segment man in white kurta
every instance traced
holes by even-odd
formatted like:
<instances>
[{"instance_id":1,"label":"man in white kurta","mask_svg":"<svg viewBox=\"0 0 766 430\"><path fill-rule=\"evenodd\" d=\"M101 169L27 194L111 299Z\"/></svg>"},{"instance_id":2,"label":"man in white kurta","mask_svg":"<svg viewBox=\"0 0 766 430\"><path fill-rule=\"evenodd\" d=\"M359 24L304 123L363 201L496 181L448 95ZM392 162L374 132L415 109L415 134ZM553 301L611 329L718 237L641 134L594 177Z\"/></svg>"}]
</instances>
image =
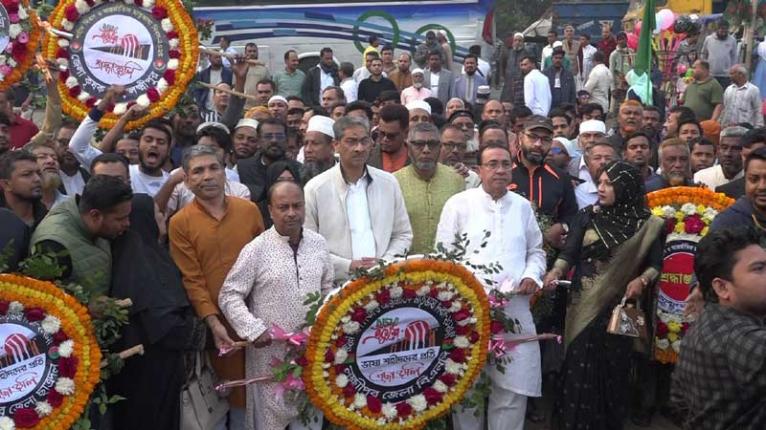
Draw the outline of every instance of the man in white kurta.
<instances>
[{"instance_id":1,"label":"man in white kurta","mask_svg":"<svg viewBox=\"0 0 766 430\"><path fill-rule=\"evenodd\" d=\"M296 183L282 181L273 186L269 198L269 209L274 225L245 246L226 278L219 296L219 305L225 317L240 337L252 343L246 350L246 378L272 375L271 360L285 358L285 342L275 342L267 346L255 349L269 343L268 329L274 324L289 332L297 332L303 328L308 307L303 304L308 294L320 292L325 296L333 286L333 271L326 242L320 235L302 228L305 211L303 192ZM292 430L306 428L300 424L297 408L275 393L276 383L258 383L247 386L247 430L283 430L289 425ZM307 426L312 430L319 430L322 422L321 418Z\"/></svg>"},{"instance_id":2,"label":"man in white kurta","mask_svg":"<svg viewBox=\"0 0 766 430\"><path fill-rule=\"evenodd\" d=\"M493 275L494 287L505 293L516 293L506 306L505 313L518 320L521 326L519 335L535 335L536 331L530 310L530 296L542 286L541 280L546 266L545 254L542 248L542 236L532 207L526 199L506 190L511 181L511 157L507 146L490 146L480 151L482 186L456 194L448 200L443 208L436 236L436 243L442 243L447 249L451 248L457 234L466 234L469 242L466 252L469 263L483 265L498 263L502 266L501 272ZM541 372L539 343L531 342L516 346L509 354L510 362L502 374L492 362L485 369L493 385L488 406L488 430L522 430L524 426L527 397L541 397ZM483 419L476 419L472 409L453 415L454 430L478 430L483 428ZM482 248L486 231L491 232Z\"/></svg>"},{"instance_id":3,"label":"man in white kurta","mask_svg":"<svg viewBox=\"0 0 766 430\"><path fill-rule=\"evenodd\" d=\"M523 59L520 63L520 67L524 76L524 95L525 105L536 115L547 116L551 106L552 96L548 78L537 69L536 60L530 56Z\"/></svg>"}]
</instances>

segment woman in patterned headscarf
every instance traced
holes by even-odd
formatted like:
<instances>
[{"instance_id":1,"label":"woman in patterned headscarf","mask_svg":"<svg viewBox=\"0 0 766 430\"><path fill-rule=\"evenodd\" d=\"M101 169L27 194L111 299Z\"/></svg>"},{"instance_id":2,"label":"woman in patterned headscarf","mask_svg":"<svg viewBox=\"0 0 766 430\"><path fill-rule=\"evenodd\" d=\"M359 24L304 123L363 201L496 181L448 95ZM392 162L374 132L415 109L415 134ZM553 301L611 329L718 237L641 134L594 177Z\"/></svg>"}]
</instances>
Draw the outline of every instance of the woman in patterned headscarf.
<instances>
[{"instance_id":1,"label":"woman in patterned headscarf","mask_svg":"<svg viewBox=\"0 0 766 430\"><path fill-rule=\"evenodd\" d=\"M622 428L627 408L627 383L633 338L610 334L606 330L613 309L623 298L639 300L641 293L657 279L662 263L664 221L651 215L646 205L643 180L639 171L627 162L615 161L606 166L598 181L598 204L582 209L572 227L565 247L545 279L546 287L555 286L557 280L566 275L570 267L576 267L572 290L568 299L565 333L566 356L561 373L561 391L554 410L554 423L558 429L578 428L599 430Z\"/></svg>"}]
</instances>

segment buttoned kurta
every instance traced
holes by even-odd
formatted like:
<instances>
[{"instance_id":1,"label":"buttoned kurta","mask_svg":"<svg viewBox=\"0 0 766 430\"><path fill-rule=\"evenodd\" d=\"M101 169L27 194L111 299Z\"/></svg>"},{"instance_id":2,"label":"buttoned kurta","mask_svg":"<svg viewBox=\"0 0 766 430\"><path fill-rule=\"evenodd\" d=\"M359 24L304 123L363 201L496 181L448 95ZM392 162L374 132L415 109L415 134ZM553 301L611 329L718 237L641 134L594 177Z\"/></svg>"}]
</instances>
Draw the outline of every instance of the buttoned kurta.
<instances>
[{"instance_id":1,"label":"buttoned kurta","mask_svg":"<svg viewBox=\"0 0 766 430\"><path fill-rule=\"evenodd\" d=\"M466 234L469 241L466 252L469 262L476 265L500 264L503 268L499 273L490 275L500 291L509 292L517 288L523 279L530 278L540 286L546 266L545 253L542 249L542 236L533 209L528 201L515 193L508 192L498 200L494 199L480 187L459 193L448 200L443 209L435 241L442 244L451 250L456 234ZM507 354L511 359L504 373L500 373L494 365L489 365L487 371L493 383L518 394L535 397L541 395L540 349L538 342L529 342L517 346ZM519 335L535 335L536 331L530 310L529 295L516 295L509 302L505 310L506 314L518 320L521 326ZM485 239L485 231L490 231L490 236Z\"/></svg>"},{"instance_id":2,"label":"buttoned kurta","mask_svg":"<svg viewBox=\"0 0 766 430\"><path fill-rule=\"evenodd\" d=\"M227 276L219 297L221 310L239 336L250 342L256 341L274 323L288 332L296 332L302 329L308 309L303 303L309 293L327 294L333 286L333 271L326 242L321 236L310 230L306 230L295 252L288 242L288 237L280 235L274 226L244 246L237 260ZM294 405L286 404L284 398L275 394L276 383L257 383L248 386L248 423L252 422L251 417L255 416L255 427L259 430L282 430L299 416ZM248 347L246 353L246 373L248 378L271 375L271 363L273 358L281 359L285 357L286 347L284 342L275 341L271 345L259 349Z\"/></svg>"},{"instance_id":3,"label":"buttoned kurta","mask_svg":"<svg viewBox=\"0 0 766 430\"><path fill-rule=\"evenodd\" d=\"M413 233L411 252L417 254L423 254L432 252L437 228L442 210L447 200L452 196L465 190L465 180L450 167L439 163L436 168L435 174L429 181L420 177L412 165L398 171L394 175L399 183L401 188Z\"/></svg>"},{"instance_id":4,"label":"buttoned kurta","mask_svg":"<svg viewBox=\"0 0 766 430\"><path fill-rule=\"evenodd\" d=\"M169 228L170 247L171 255L182 273L184 286L198 317L202 319L211 315L219 315L222 323L227 327L230 337L236 337L234 332L219 310L218 303L219 292L230 269L234 264L244 246L263 231L263 222L258 207L251 202L234 197L226 197L226 211L222 219L218 220L209 214L196 199L171 218ZM232 380L244 378L244 352L240 351L224 357L218 357L217 351L211 351L209 355L218 378ZM244 389L233 389L229 397L230 403L236 407L245 407Z\"/></svg>"}]
</instances>

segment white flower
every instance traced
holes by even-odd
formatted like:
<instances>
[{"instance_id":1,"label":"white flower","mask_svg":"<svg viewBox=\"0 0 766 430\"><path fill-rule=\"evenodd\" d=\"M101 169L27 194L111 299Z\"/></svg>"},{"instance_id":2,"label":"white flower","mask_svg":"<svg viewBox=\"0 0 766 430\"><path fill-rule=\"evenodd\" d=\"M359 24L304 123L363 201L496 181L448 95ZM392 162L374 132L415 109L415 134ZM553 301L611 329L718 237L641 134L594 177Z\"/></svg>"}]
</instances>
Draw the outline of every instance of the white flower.
<instances>
[{"instance_id":1,"label":"white flower","mask_svg":"<svg viewBox=\"0 0 766 430\"><path fill-rule=\"evenodd\" d=\"M366 395L365 395L361 393L356 393L354 397L353 405L354 407L359 409L364 408L367 404Z\"/></svg>"},{"instance_id":2,"label":"white flower","mask_svg":"<svg viewBox=\"0 0 766 430\"><path fill-rule=\"evenodd\" d=\"M672 348L677 354L680 353L681 344L681 340L676 340L671 344Z\"/></svg>"},{"instance_id":3,"label":"white flower","mask_svg":"<svg viewBox=\"0 0 766 430\"><path fill-rule=\"evenodd\" d=\"M417 296L424 296L429 294L430 292L430 287L425 285L421 287L416 291Z\"/></svg>"},{"instance_id":4,"label":"white flower","mask_svg":"<svg viewBox=\"0 0 766 430\"><path fill-rule=\"evenodd\" d=\"M54 334L60 330L61 322L57 317L51 315L47 315L40 324L44 332L48 334Z\"/></svg>"},{"instance_id":5,"label":"white flower","mask_svg":"<svg viewBox=\"0 0 766 430\"><path fill-rule=\"evenodd\" d=\"M74 382L71 378L61 377L57 379L55 386L55 390L59 393L63 395L67 395L68 396L73 394L75 390L75 386Z\"/></svg>"},{"instance_id":6,"label":"white flower","mask_svg":"<svg viewBox=\"0 0 766 430\"><path fill-rule=\"evenodd\" d=\"M5 77L5 75L0 74L0 82L4 81Z\"/></svg>"},{"instance_id":7,"label":"white flower","mask_svg":"<svg viewBox=\"0 0 766 430\"><path fill-rule=\"evenodd\" d=\"M164 32L167 33L174 30L174 26L169 18L165 18L161 20L161 25Z\"/></svg>"},{"instance_id":8,"label":"white flower","mask_svg":"<svg viewBox=\"0 0 766 430\"><path fill-rule=\"evenodd\" d=\"M398 413L396 408L393 404L389 403L384 403L382 407L382 412L383 416L389 420L394 420L392 419L396 418Z\"/></svg>"},{"instance_id":9,"label":"white flower","mask_svg":"<svg viewBox=\"0 0 766 430\"><path fill-rule=\"evenodd\" d=\"M67 31L72 31L74 27L74 24L70 21L65 18L61 20L61 26Z\"/></svg>"},{"instance_id":10,"label":"white flower","mask_svg":"<svg viewBox=\"0 0 766 430\"><path fill-rule=\"evenodd\" d=\"M15 424L14 420L9 417L5 416L1 417L0 418L0 430L15 430Z\"/></svg>"},{"instance_id":11,"label":"white flower","mask_svg":"<svg viewBox=\"0 0 766 430\"><path fill-rule=\"evenodd\" d=\"M114 108L113 111L114 114L119 116L125 114L127 110L127 103L121 102L122 103L117 103Z\"/></svg>"},{"instance_id":12,"label":"white flower","mask_svg":"<svg viewBox=\"0 0 766 430\"><path fill-rule=\"evenodd\" d=\"M342 317L340 321L342 323L346 323L350 321L352 321L351 320L350 316L346 315Z\"/></svg>"},{"instance_id":13,"label":"white flower","mask_svg":"<svg viewBox=\"0 0 766 430\"><path fill-rule=\"evenodd\" d=\"M179 63L178 59L173 58L168 61L167 68L170 70L175 70L178 68L179 64Z\"/></svg>"},{"instance_id":14,"label":"white flower","mask_svg":"<svg viewBox=\"0 0 766 430\"><path fill-rule=\"evenodd\" d=\"M452 292L448 291L440 291L437 296L438 300L443 301L447 301L451 299L454 295Z\"/></svg>"},{"instance_id":15,"label":"white flower","mask_svg":"<svg viewBox=\"0 0 766 430\"><path fill-rule=\"evenodd\" d=\"M23 30L20 24L11 24L9 27L9 35L11 39L15 39Z\"/></svg>"},{"instance_id":16,"label":"white flower","mask_svg":"<svg viewBox=\"0 0 766 430\"><path fill-rule=\"evenodd\" d=\"M59 38L57 41L58 46L63 48L67 48L69 45L70 44L68 40L64 38Z\"/></svg>"},{"instance_id":17,"label":"white flower","mask_svg":"<svg viewBox=\"0 0 766 430\"><path fill-rule=\"evenodd\" d=\"M58 352L59 356L67 358L68 357L70 357L73 352L74 344L75 343L71 340L66 340L60 344L58 348Z\"/></svg>"},{"instance_id":18,"label":"white flower","mask_svg":"<svg viewBox=\"0 0 766 430\"><path fill-rule=\"evenodd\" d=\"M160 94L162 94L167 90L169 86L167 82L164 78L160 78L160 79L157 84L156 88Z\"/></svg>"},{"instance_id":19,"label":"white flower","mask_svg":"<svg viewBox=\"0 0 766 430\"><path fill-rule=\"evenodd\" d=\"M143 3L143 7L147 8L151 8L154 7L155 3L155 0L144 0Z\"/></svg>"},{"instance_id":20,"label":"white flower","mask_svg":"<svg viewBox=\"0 0 766 430\"><path fill-rule=\"evenodd\" d=\"M656 346L660 349L666 350L670 345L670 342L666 339L660 339L656 340Z\"/></svg>"},{"instance_id":21,"label":"white flower","mask_svg":"<svg viewBox=\"0 0 766 430\"><path fill-rule=\"evenodd\" d=\"M171 49L176 49L178 48L180 43L178 38L172 38L171 40L170 38L168 42L170 50Z\"/></svg>"},{"instance_id":22,"label":"white flower","mask_svg":"<svg viewBox=\"0 0 766 430\"><path fill-rule=\"evenodd\" d=\"M348 354L345 348L340 348L336 350L334 362L336 364L341 364L345 362L348 357Z\"/></svg>"},{"instance_id":23,"label":"white flower","mask_svg":"<svg viewBox=\"0 0 766 430\"><path fill-rule=\"evenodd\" d=\"M674 207L669 205L667 205L662 207L663 215L663 217L668 218L673 218L675 217L675 213L676 211Z\"/></svg>"},{"instance_id":24,"label":"white flower","mask_svg":"<svg viewBox=\"0 0 766 430\"><path fill-rule=\"evenodd\" d=\"M20 3L17 14L20 20L24 20L28 18L28 15L25 7L23 7Z\"/></svg>"},{"instance_id":25,"label":"white flower","mask_svg":"<svg viewBox=\"0 0 766 430\"><path fill-rule=\"evenodd\" d=\"M445 393L449 391L449 387L440 380L436 380L432 386L436 391L441 393Z\"/></svg>"},{"instance_id":26,"label":"white flower","mask_svg":"<svg viewBox=\"0 0 766 430\"><path fill-rule=\"evenodd\" d=\"M354 321L351 321L346 323L342 326L343 331L347 334L354 334L358 332L360 328L360 324Z\"/></svg>"},{"instance_id":27,"label":"white flower","mask_svg":"<svg viewBox=\"0 0 766 430\"><path fill-rule=\"evenodd\" d=\"M344 374L340 374L336 376L335 380L335 384L340 388L344 388L346 387L348 383L348 379L346 375Z\"/></svg>"},{"instance_id":28,"label":"white flower","mask_svg":"<svg viewBox=\"0 0 766 430\"><path fill-rule=\"evenodd\" d=\"M466 348L470 347L470 343L466 336L456 336L454 339L453 344L458 348Z\"/></svg>"},{"instance_id":29,"label":"white flower","mask_svg":"<svg viewBox=\"0 0 766 430\"><path fill-rule=\"evenodd\" d=\"M90 11L90 6L83 0L77 0L75 3L75 7L77 10L79 14L84 14Z\"/></svg>"},{"instance_id":30,"label":"white flower","mask_svg":"<svg viewBox=\"0 0 766 430\"><path fill-rule=\"evenodd\" d=\"M697 212L696 207L697 206L692 203L686 203L681 206L680 211L682 212L686 215L692 215L696 213Z\"/></svg>"},{"instance_id":31,"label":"white flower","mask_svg":"<svg viewBox=\"0 0 766 430\"><path fill-rule=\"evenodd\" d=\"M427 403L424 395L420 394L415 396L414 396L407 400L407 401L413 408L416 412L420 412L424 411L427 407Z\"/></svg>"},{"instance_id":32,"label":"white flower","mask_svg":"<svg viewBox=\"0 0 766 430\"><path fill-rule=\"evenodd\" d=\"M371 312L378 308L379 307L379 303L375 300L372 300L365 305L364 308L367 312Z\"/></svg>"},{"instance_id":33,"label":"white flower","mask_svg":"<svg viewBox=\"0 0 766 430\"><path fill-rule=\"evenodd\" d=\"M23 304L17 301L12 301L9 305L8 313L11 314L19 314L23 312L24 308Z\"/></svg>"},{"instance_id":34,"label":"white flower","mask_svg":"<svg viewBox=\"0 0 766 430\"><path fill-rule=\"evenodd\" d=\"M9 57L7 60L7 64L11 67L16 67L18 63L12 58Z\"/></svg>"},{"instance_id":35,"label":"white flower","mask_svg":"<svg viewBox=\"0 0 766 430\"><path fill-rule=\"evenodd\" d=\"M35 406L35 411L42 417L50 415L53 409L51 405L46 401L39 401Z\"/></svg>"},{"instance_id":36,"label":"white flower","mask_svg":"<svg viewBox=\"0 0 766 430\"><path fill-rule=\"evenodd\" d=\"M0 54L0 65L3 65L7 63L7 60L8 56L4 54Z\"/></svg>"},{"instance_id":37,"label":"white flower","mask_svg":"<svg viewBox=\"0 0 766 430\"><path fill-rule=\"evenodd\" d=\"M452 360L448 358L445 362L445 371L450 374L460 374L460 373L462 369L459 363L457 363Z\"/></svg>"},{"instance_id":38,"label":"white flower","mask_svg":"<svg viewBox=\"0 0 766 430\"><path fill-rule=\"evenodd\" d=\"M143 107L147 107L150 106L151 102L146 94L143 94L137 98L136 101L137 104Z\"/></svg>"},{"instance_id":39,"label":"white flower","mask_svg":"<svg viewBox=\"0 0 766 430\"><path fill-rule=\"evenodd\" d=\"M85 91L81 91L77 96L78 100L84 103L86 101L91 97L91 95Z\"/></svg>"},{"instance_id":40,"label":"white flower","mask_svg":"<svg viewBox=\"0 0 766 430\"><path fill-rule=\"evenodd\" d=\"M401 297L403 294L403 288L397 285L389 289L390 297L394 299Z\"/></svg>"},{"instance_id":41,"label":"white flower","mask_svg":"<svg viewBox=\"0 0 766 430\"><path fill-rule=\"evenodd\" d=\"M450 305L449 311L452 313L458 312L462 307L462 303L459 301L453 301L451 307Z\"/></svg>"},{"instance_id":42,"label":"white flower","mask_svg":"<svg viewBox=\"0 0 766 430\"><path fill-rule=\"evenodd\" d=\"M69 76L66 80L65 82L65 86L68 88L72 88L78 85L79 83L77 79L73 76Z\"/></svg>"},{"instance_id":43,"label":"white flower","mask_svg":"<svg viewBox=\"0 0 766 430\"><path fill-rule=\"evenodd\" d=\"M69 62L67 58L57 58L56 61L56 63L63 67L67 68L69 64Z\"/></svg>"}]
</instances>

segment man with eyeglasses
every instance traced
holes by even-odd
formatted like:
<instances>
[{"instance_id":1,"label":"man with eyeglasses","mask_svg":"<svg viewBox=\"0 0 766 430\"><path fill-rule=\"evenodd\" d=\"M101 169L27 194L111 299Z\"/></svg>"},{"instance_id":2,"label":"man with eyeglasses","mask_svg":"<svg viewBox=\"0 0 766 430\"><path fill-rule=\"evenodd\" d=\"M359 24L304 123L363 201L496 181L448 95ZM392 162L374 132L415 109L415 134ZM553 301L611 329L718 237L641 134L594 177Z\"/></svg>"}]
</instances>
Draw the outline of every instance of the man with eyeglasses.
<instances>
[{"instance_id":1,"label":"man with eyeglasses","mask_svg":"<svg viewBox=\"0 0 766 430\"><path fill-rule=\"evenodd\" d=\"M469 241L466 245L466 255L470 263L480 265L497 262L502 268L490 276L492 287L504 293L513 293L505 308L505 312L516 317L520 328L514 335L526 336L537 334L530 310L530 296L541 289L541 279L546 267L545 253L542 248L543 240L533 208L527 200L507 189L511 182L513 164L508 144L484 146L479 152L481 187L464 191L451 197L443 208L436 235L436 244L450 250L456 249L455 238L459 235L466 235ZM484 368L491 384L487 413L488 430L520 430L524 428L527 398L541 396L541 367L539 342L530 342L518 345L507 354L509 361L501 373L493 363ZM484 428L485 409L466 409L452 416L454 430L476 430Z\"/></svg>"},{"instance_id":2,"label":"man with eyeglasses","mask_svg":"<svg viewBox=\"0 0 766 430\"><path fill-rule=\"evenodd\" d=\"M357 269L367 269L377 264L379 260L393 260L395 256L404 254L411 247L413 234L400 187L393 175L366 164L373 144L368 120L364 117L344 116L334 123L335 149L339 156L339 163L309 181L305 186L306 212L304 227L320 234L326 240L334 270L335 280L340 283L346 281Z\"/></svg>"},{"instance_id":3,"label":"man with eyeglasses","mask_svg":"<svg viewBox=\"0 0 766 430\"><path fill-rule=\"evenodd\" d=\"M417 254L423 254L432 251L438 220L443 206L451 196L465 190L465 182L459 174L449 167L438 162L441 151L441 145L438 128L430 123L424 122L417 124L410 128L406 145L411 163L410 165L398 171L394 175L400 185L412 228L413 232L413 240L410 252Z\"/></svg>"},{"instance_id":4,"label":"man with eyeglasses","mask_svg":"<svg viewBox=\"0 0 766 430\"><path fill-rule=\"evenodd\" d=\"M389 173L393 173L406 166L410 163L405 142L406 135L409 125L409 117L410 113L406 107L398 104L394 104L381 107L379 124L376 130L377 134L377 141L375 147L370 154L369 164L374 167L379 168Z\"/></svg>"},{"instance_id":5,"label":"man with eyeglasses","mask_svg":"<svg viewBox=\"0 0 766 430\"><path fill-rule=\"evenodd\" d=\"M509 186L509 190L513 191L529 200L535 210L539 211L552 219L554 223L544 234L546 242L557 249L563 247L570 221L576 214L578 209L573 187L571 181L566 173L552 166L545 161L553 142L553 126L550 118L534 115L525 122L524 128L518 139L519 146L517 160L512 169L512 180Z\"/></svg>"},{"instance_id":6,"label":"man with eyeglasses","mask_svg":"<svg viewBox=\"0 0 766 430\"><path fill-rule=\"evenodd\" d=\"M439 161L444 164L453 168L460 175L464 178L465 185L465 189L477 188L482 182L477 173L467 167L464 163L464 159L467 146L467 141L463 132L460 127L450 124L446 124L441 130L440 138L441 146Z\"/></svg>"},{"instance_id":7,"label":"man with eyeglasses","mask_svg":"<svg viewBox=\"0 0 766 430\"><path fill-rule=\"evenodd\" d=\"M285 161L293 166L296 171L300 171L300 164L287 158L287 125L279 119L269 118L256 125L260 151L250 158L237 160L237 168L241 182L250 188L251 198L254 202L260 201L265 198L268 166L278 161Z\"/></svg>"}]
</instances>

